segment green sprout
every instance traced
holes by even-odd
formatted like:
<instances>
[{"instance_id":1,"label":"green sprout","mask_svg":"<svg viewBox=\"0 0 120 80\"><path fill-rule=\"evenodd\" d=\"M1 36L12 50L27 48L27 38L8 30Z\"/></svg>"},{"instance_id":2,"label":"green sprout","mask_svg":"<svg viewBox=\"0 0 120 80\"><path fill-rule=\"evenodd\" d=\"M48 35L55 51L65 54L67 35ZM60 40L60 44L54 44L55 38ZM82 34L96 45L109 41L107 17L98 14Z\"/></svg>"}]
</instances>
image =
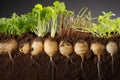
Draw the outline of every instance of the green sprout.
<instances>
[{"instance_id":1,"label":"green sprout","mask_svg":"<svg viewBox=\"0 0 120 80\"><path fill-rule=\"evenodd\" d=\"M7 34L16 34L20 35L21 34L21 30L19 28L19 19L20 17L16 14L14 13L11 18L1 18L0 23L0 32Z\"/></svg>"},{"instance_id":2,"label":"green sprout","mask_svg":"<svg viewBox=\"0 0 120 80\"><path fill-rule=\"evenodd\" d=\"M89 29L91 33L95 36L100 37L107 37L108 38L114 35L117 35L119 32L119 30L118 30L120 27L119 28L120 20L119 18L113 19L111 17L116 15L111 12L106 13L104 12L103 11L103 15L100 15L98 18L98 23L97 24L93 23L90 29Z\"/></svg>"},{"instance_id":3,"label":"green sprout","mask_svg":"<svg viewBox=\"0 0 120 80\"><path fill-rule=\"evenodd\" d=\"M44 37L46 35L46 31L47 25L46 26L47 22L45 18L47 15L45 11L46 11L44 7L43 9L41 4L37 4L37 6L36 4L32 11L33 16L35 16L35 21L37 22L37 26L36 24L35 28L32 29L32 30L36 35L40 37Z\"/></svg>"}]
</instances>

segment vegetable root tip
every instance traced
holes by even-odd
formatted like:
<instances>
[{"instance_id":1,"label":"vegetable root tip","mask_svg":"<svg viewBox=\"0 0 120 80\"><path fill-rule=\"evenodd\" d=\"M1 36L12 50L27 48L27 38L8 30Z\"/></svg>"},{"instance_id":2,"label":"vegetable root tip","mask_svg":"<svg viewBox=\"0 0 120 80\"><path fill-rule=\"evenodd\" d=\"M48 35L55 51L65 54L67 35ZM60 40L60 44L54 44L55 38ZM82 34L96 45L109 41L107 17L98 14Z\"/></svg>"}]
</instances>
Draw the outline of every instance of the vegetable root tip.
<instances>
[{"instance_id":1,"label":"vegetable root tip","mask_svg":"<svg viewBox=\"0 0 120 80\"><path fill-rule=\"evenodd\" d=\"M14 61L10 52L8 52L9 57L12 62L14 63Z\"/></svg>"},{"instance_id":2,"label":"vegetable root tip","mask_svg":"<svg viewBox=\"0 0 120 80\"><path fill-rule=\"evenodd\" d=\"M101 60L100 62L100 56L98 56L97 68L98 70L98 80L102 80L102 78L100 72L100 64Z\"/></svg>"},{"instance_id":3,"label":"vegetable root tip","mask_svg":"<svg viewBox=\"0 0 120 80\"><path fill-rule=\"evenodd\" d=\"M112 69L113 74L114 72L114 57L115 56L111 55L112 59L111 63Z\"/></svg>"}]
</instances>

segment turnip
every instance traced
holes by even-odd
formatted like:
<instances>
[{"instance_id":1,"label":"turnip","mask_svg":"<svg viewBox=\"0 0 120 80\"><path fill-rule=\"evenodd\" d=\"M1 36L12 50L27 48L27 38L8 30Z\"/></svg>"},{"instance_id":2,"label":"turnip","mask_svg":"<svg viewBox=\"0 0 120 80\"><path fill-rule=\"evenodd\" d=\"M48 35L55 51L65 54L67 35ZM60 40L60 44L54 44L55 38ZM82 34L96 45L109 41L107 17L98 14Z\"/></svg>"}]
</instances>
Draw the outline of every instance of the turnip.
<instances>
[{"instance_id":1,"label":"turnip","mask_svg":"<svg viewBox=\"0 0 120 80\"><path fill-rule=\"evenodd\" d=\"M112 58L112 71L115 71L113 70L114 60L114 54L118 52L118 48L117 43L116 43L112 41L111 41L106 45L106 49L109 54L110 52L110 54Z\"/></svg>"},{"instance_id":2,"label":"turnip","mask_svg":"<svg viewBox=\"0 0 120 80\"><path fill-rule=\"evenodd\" d=\"M73 47L71 43L67 41L64 41L64 40L60 42L59 46L59 50L62 55L66 57L72 62L73 62L71 58L70 59L70 55L71 55L73 51Z\"/></svg>"},{"instance_id":3,"label":"turnip","mask_svg":"<svg viewBox=\"0 0 120 80\"><path fill-rule=\"evenodd\" d=\"M31 47L33 50L31 52L31 56L35 56L41 54L39 53L43 52L44 48L44 45L42 41L40 40L36 41L38 40L34 40L32 43Z\"/></svg>"},{"instance_id":4,"label":"turnip","mask_svg":"<svg viewBox=\"0 0 120 80\"><path fill-rule=\"evenodd\" d=\"M24 43L22 47L18 50L21 50L19 51L25 54L28 54L30 51L30 44L31 43L27 42L25 43Z\"/></svg>"},{"instance_id":5,"label":"turnip","mask_svg":"<svg viewBox=\"0 0 120 80\"><path fill-rule=\"evenodd\" d=\"M53 39L51 39L47 38L46 40L45 38L44 46L44 50L46 54L50 57L51 62L53 62L52 56L53 57L58 51L58 43Z\"/></svg>"},{"instance_id":6,"label":"turnip","mask_svg":"<svg viewBox=\"0 0 120 80\"><path fill-rule=\"evenodd\" d=\"M44 50L44 44L42 40L39 40L35 39L35 41L34 39L31 45L32 51L30 52L31 54L31 58L30 58L35 64L39 66L39 64L34 60L33 56L37 56L43 52Z\"/></svg>"},{"instance_id":7,"label":"turnip","mask_svg":"<svg viewBox=\"0 0 120 80\"><path fill-rule=\"evenodd\" d=\"M80 56L82 60L81 63L81 69L83 69L83 64L84 56L87 52L89 49L88 43L87 42L83 40L79 40L79 41L75 43L74 48L75 53Z\"/></svg>"},{"instance_id":8,"label":"turnip","mask_svg":"<svg viewBox=\"0 0 120 80\"><path fill-rule=\"evenodd\" d=\"M53 56L58 52L58 44L56 40L52 38L47 38L46 40L45 38L44 45L44 50L46 54L50 57L50 61L52 64L52 80L53 80L53 78L54 72L53 74L54 70L54 66L56 69L56 66L53 60ZM49 67L49 66L48 65L48 67Z\"/></svg>"},{"instance_id":9,"label":"turnip","mask_svg":"<svg viewBox=\"0 0 120 80\"><path fill-rule=\"evenodd\" d=\"M11 61L14 62L12 58L12 57L11 53L15 50L17 49L18 45L16 40L12 39L8 41L7 41L2 45L4 45L4 49L3 52L8 53Z\"/></svg>"},{"instance_id":10,"label":"turnip","mask_svg":"<svg viewBox=\"0 0 120 80\"><path fill-rule=\"evenodd\" d=\"M95 56L96 54L98 58L97 66L98 70L98 76L101 80L100 69L100 55L103 54L104 50L105 52L105 45L102 44L98 42L94 42L96 43L92 43L90 48Z\"/></svg>"}]
</instances>

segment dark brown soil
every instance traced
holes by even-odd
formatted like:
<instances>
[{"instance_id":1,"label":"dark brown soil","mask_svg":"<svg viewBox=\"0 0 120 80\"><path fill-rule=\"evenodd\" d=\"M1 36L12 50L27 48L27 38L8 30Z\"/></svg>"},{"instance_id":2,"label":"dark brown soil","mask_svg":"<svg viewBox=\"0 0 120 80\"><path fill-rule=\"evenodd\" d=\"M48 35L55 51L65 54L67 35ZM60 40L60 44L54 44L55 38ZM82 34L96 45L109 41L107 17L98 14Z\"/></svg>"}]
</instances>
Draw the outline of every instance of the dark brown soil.
<instances>
[{"instance_id":1,"label":"dark brown soil","mask_svg":"<svg viewBox=\"0 0 120 80\"><path fill-rule=\"evenodd\" d=\"M13 59L14 59L14 63L11 61L10 60L8 54L6 54L0 55L0 80L99 80L97 69L97 56L93 55L92 51L90 50L89 50L84 59L83 65L83 69L81 71L81 58L73 52L74 53L70 56L74 63L73 64L70 60L63 56L58 52L53 58L55 65L54 65L51 63L49 58L44 52L38 56L34 56L32 60L30 57L32 56L29 54L25 55L19 52L19 47L17 50L12 53ZM101 59L100 70L102 79L100 80L120 80L120 51L116 54L114 56L114 71L112 71L111 62L111 57L106 51L101 55ZM104 39L106 38L101 39L93 37L89 37L91 36L88 34L84 35L82 32L81 35L80 34L77 38L75 34L73 39L65 39L71 42L74 45L77 40L80 39L86 40L89 44L90 45L92 44L90 43L97 41L106 45L108 42L109 41L116 41L118 44L119 46L120 42L120 36L113 37L109 39ZM38 38L33 34L26 34L21 36L11 35L0 34L0 42L3 42L11 38L13 38L17 40L20 46L25 42L29 42L31 43L33 39ZM63 39L59 37L55 37L59 44L60 39ZM52 74L53 71L53 76ZM47 35L46 37L48 37Z\"/></svg>"}]
</instances>

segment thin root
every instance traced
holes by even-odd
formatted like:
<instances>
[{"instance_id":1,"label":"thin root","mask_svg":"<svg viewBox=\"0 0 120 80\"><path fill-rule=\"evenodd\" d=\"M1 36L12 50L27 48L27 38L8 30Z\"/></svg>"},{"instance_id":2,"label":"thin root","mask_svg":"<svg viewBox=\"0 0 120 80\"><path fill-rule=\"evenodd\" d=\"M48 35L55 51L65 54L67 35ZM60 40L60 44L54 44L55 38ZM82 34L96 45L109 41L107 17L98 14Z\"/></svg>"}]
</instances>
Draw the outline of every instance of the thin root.
<instances>
[{"instance_id":1,"label":"thin root","mask_svg":"<svg viewBox=\"0 0 120 80\"><path fill-rule=\"evenodd\" d=\"M73 61L69 56L67 57L72 64L76 65L75 61L74 63Z\"/></svg>"},{"instance_id":2,"label":"thin root","mask_svg":"<svg viewBox=\"0 0 120 80\"><path fill-rule=\"evenodd\" d=\"M54 62L52 57L50 57L50 60L52 64L52 80L54 80L54 71L55 69L58 76L57 68L56 64Z\"/></svg>"},{"instance_id":3,"label":"thin root","mask_svg":"<svg viewBox=\"0 0 120 80\"><path fill-rule=\"evenodd\" d=\"M83 68L84 70L83 65L83 61L84 59L82 57L81 63L81 67L77 69L73 72L71 73L76 73L76 72L81 70L84 75L84 71Z\"/></svg>"},{"instance_id":4,"label":"thin root","mask_svg":"<svg viewBox=\"0 0 120 80\"><path fill-rule=\"evenodd\" d=\"M11 72L11 74L14 70L14 61L10 52L8 51L9 58L10 58L5 65L6 66L11 60L13 65Z\"/></svg>"},{"instance_id":5,"label":"thin root","mask_svg":"<svg viewBox=\"0 0 120 80\"><path fill-rule=\"evenodd\" d=\"M10 52L8 50L8 54L10 59L14 64L14 61Z\"/></svg>"},{"instance_id":6,"label":"thin root","mask_svg":"<svg viewBox=\"0 0 120 80\"><path fill-rule=\"evenodd\" d=\"M81 70L83 70L83 61L84 59L82 57L81 64Z\"/></svg>"},{"instance_id":7,"label":"thin root","mask_svg":"<svg viewBox=\"0 0 120 80\"><path fill-rule=\"evenodd\" d=\"M100 62L100 56L98 56L97 68L98 70L98 80L102 80L102 78L100 72L100 64L101 60Z\"/></svg>"},{"instance_id":8,"label":"thin root","mask_svg":"<svg viewBox=\"0 0 120 80\"><path fill-rule=\"evenodd\" d=\"M111 53L112 61L111 63L112 67L112 72L114 72L114 57Z\"/></svg>"},{"instance_id":9,"label":"thin root","mask_svg":"<svg viewBox=\"0 0 120 80\"><path fill-rule=\"evenodd\" d=\"M83 66L84 57L82 57L81 64L81 70L84 78L86 78L86 76L84 70L84 64Z\"/></svg>"},{"instance_id":10,"label":"thin root","mask_svg":"<svg viewBox=\"0 0 120 80\"><path fill-rule=\"evenodd\" d=\"M33 63L35 63L38 67L39 65L39 63L35 61L32 55L31 54L30 61L31 59Z\"/></svg>"}]
</instances>

